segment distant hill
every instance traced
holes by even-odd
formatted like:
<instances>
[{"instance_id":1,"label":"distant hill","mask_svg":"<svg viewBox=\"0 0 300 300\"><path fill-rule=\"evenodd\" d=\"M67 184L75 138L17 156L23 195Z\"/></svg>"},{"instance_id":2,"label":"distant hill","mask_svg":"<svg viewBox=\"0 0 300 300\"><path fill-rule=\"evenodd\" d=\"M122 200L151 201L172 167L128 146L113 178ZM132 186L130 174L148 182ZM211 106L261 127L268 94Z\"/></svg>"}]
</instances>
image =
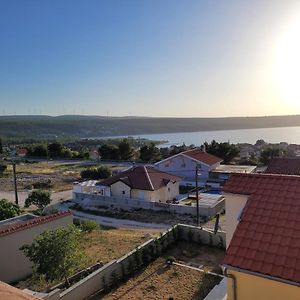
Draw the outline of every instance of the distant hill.
<instances>
[{"instance_id":1,"label":"distant hill","mask_svg":"<svg viewBox=\"0 0 300 300\"><path fill-rule=\"evenodd\" d=\"M56 117L48 116L0 116L0 137L9 138L25 138L44 139L58 137L64 138L65 137L79 138L90 137L100 137L120 135L129 135L159 133L185 132L200 131L222 130L241 129L279 127L300 126L300 115L288 116L248 117L210 118L165 118L133 117L115 117L93 116L65 115Z\"/></svg>"}]
</instances>

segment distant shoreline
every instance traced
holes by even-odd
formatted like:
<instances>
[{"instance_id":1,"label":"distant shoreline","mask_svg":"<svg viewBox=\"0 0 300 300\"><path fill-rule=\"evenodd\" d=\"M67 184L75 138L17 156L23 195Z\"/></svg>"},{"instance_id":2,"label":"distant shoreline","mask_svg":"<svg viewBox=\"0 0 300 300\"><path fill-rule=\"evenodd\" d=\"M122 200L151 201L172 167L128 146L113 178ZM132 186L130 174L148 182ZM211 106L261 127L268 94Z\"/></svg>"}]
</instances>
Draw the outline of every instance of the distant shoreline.
<instances>
[{"instance_id":1,"label":"distant shoreline","mask_svg":"<svg viewBox=\"0 0 300 300\"><path fill-rule=\"evenodd\" d=\"M22 116L0 117L0 137L9 139L14 138L54 139L57 138L89 138L93 137L100 138L147 135L152 134L175 134L199 132L235 130L293 127L300 127L300 114L293 116L252 117L201 118L164 118L128 117L118 118L87 116L61 116L57 117L41 116Z\"/></svg>"},{"instance_id":2,"label":"distant shoreline","mask_svg":"<svg viewBox=\"0 0 300 300\"><path fill-rule=\"evenodd\" d=\"M207 130L189 131L171 132L173 131L167 132L160 132L150 133L130 134L106 136L90 137L84 137L80 139L89 139L93 140L98 139L108 139L129 138L144 138L141 136L148 135L158 135L163 134L161 135L168 134L180 134L193 133L204 132L225 131L237 131L246 130L263 129L267 129L286 128L290 127L293 128L300 127L300 125L298 126L285 126L265 127L261 127L245 128L225 129L220 129L214 130L216 129ZM169 142L167 141L162 141L165 142Z\"/></svg>"},{"instance_id":3,"label":"distant shoreline","mask_svg":"<svg viewBox=\"0 0 300 300\"><path fill-rule=\"evenodd\" d=\"M205 142L210 142L215 139L218 142L226 142L228 141L235 144L255 144L256 140L263 139L266 143L277 144L282 142L290 144L300 144L300 126L291 126L289 127L255 128L224 130L218 130L186 132L166 133L146 134L100 137L94 137L89 139L94 140L120 139L124 138L145 139L155 141L163 141L157 144L161 147L167 147L173 145L182 145L182 144L199 146Z\"/></svg>"}]
</instances>

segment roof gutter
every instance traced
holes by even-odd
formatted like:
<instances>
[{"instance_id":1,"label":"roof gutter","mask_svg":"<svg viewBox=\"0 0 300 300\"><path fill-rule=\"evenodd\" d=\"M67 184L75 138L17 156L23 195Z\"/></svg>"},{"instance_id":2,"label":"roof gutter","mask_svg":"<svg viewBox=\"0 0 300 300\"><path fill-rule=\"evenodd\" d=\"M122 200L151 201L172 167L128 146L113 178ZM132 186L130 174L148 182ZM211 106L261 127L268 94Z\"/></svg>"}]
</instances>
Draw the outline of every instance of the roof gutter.
<instances>
[{"instance_id":1,"label":"roof gutter","mask_svg":"<svg viewBox=\"0 0 300 300\"><path fill-rule=\"evenodd\" d=\"M247 270L235 267L228 265L222 265L226 268L224 269L231 269L234 271L236 271L254 276L260 277L262 278L271 280L280 282L286 284L292 285L295 286L300 287L300 282L296 282L288 280L283 279L269 275L260 273Z\"/></svg>"},{"instance_id":2,"label":"roof gutter","mask_svg":"<svg viewBox=\"0 0 300 300\"><path fill-rule=\"evenodd\" d=\"M235 275L231 274L230 275L227 271L227 267L225 265L224 268L223 272L225 277L232 279L232 284L233 296L233 300L237 300L237 288L236 279Z\"/></svg>"}]
</instances>

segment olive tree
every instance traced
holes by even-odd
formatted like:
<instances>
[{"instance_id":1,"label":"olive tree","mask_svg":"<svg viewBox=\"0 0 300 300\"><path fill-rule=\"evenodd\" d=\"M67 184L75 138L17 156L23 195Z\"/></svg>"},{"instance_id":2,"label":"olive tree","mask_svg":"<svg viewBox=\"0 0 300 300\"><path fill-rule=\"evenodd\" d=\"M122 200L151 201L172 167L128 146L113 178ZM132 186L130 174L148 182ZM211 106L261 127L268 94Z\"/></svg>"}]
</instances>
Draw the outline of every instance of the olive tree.
<instances>
[{"instance_id":1,"label":"olive tree","mask_svg":"<svg viewBox=\"0 0 300 300\"><path fill-rule=\"evenodd\" d=\"M28 196L25 201L25 207L28 207L33 204L34 205L38 207L40 209L44 209L51 201L51 196L50 192L38 189L31 192Z\"/></svg>"},{"instance_id":2,"label":"olive tree","mask_svg":"<svg viewBox=\"0 0 300 300\"><path fill-rule=\"evenodd\" d=\"M47 230L35 238L32 244L28 245L24 245L20 248L33 264L33 271L35 275L43 275L47 281L51 281L65 279L67 286L69 286L68 277L76 270L83 260L83 254L79 249L80 232L73 224L68 227L63 227L52 230Z\"/></svg>"}]
</instances>

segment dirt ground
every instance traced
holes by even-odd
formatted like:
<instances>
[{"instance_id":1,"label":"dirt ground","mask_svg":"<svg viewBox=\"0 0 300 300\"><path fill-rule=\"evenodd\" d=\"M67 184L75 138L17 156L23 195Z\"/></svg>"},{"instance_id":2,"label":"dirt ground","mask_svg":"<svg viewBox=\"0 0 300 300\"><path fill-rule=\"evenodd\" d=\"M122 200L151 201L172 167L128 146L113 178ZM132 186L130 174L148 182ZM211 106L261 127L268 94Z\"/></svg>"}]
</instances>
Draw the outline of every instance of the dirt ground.
<instances>
[{"instance_id":1,"label":"dirt ground","mask_svg":"<svg viewBox=\"0 0 300 300\"><path fill-rule=\"evenodd\" d=\"M219 230L226 231L226 215L224 214L222 215L220 215L219 224ZM214 218L212 219L207 222L201 225L203 226L203 227L211 229L214 229L216 220L216 218Z\"/></svg>"},{"instance_id":2,"label":"dirt ground","mask_svg":"<svg viewBox=\"0 0 300 300\"><path fill-rule=\"evenodd\" d=\"M87 212L98 215L119 219L125 219L132 220L140 222L159 223L173 225L181 223L192 225L196 225L196 217L188 215L181 215L173 213L162 211L155 211L143 209L138 209L130 211L120 210L117 209L113 210L108 210L107 208L103 208L99 207L97 211L85 211Z\"/></svg>"},{"instance_id":3,"label":"dirt ground","mask_svg":"<svg viewBox=\"0 0 300 300\"><path fill-rule=\"evenodd\" d=\"M82 239L81 246L87 257L87 262L85 263L87 266L101 261L104 263L106 263L112 260L120 257L124 255L128 252L132 250L139 245L145 242L154 236L158 236L159 231L151 230L132 230L120 228L118 229L110 227L102 227L102 230L96 230L90 233L85 234Z\"/></svg>"},{"instance_id":4,"label":"dirt ground","mask_svg":"<svg viewBox=\"0 0 300 300\"><path fill-rule=\"evenodd\" d=\"M161 299L174 299L183 300L188 299L199 300L204 298L209 291L207 289L208 285L212 288L215 283L208 282L208 276L198 271L175 265L167 267L165 263L168 256L174 256L177 260L193 266L199 266L206 270L214 270L218 267L222 260L224 255L224 251L216 248L211 248L207 246L202 246L193 243L179 242L177 245L156 260L134 277L130 279L125 283L108 294L101 297L97 296L91 299L94 300L102 299L109 300L115 300L119 299L128 300Z\"/></svg>"}]
</instances>

